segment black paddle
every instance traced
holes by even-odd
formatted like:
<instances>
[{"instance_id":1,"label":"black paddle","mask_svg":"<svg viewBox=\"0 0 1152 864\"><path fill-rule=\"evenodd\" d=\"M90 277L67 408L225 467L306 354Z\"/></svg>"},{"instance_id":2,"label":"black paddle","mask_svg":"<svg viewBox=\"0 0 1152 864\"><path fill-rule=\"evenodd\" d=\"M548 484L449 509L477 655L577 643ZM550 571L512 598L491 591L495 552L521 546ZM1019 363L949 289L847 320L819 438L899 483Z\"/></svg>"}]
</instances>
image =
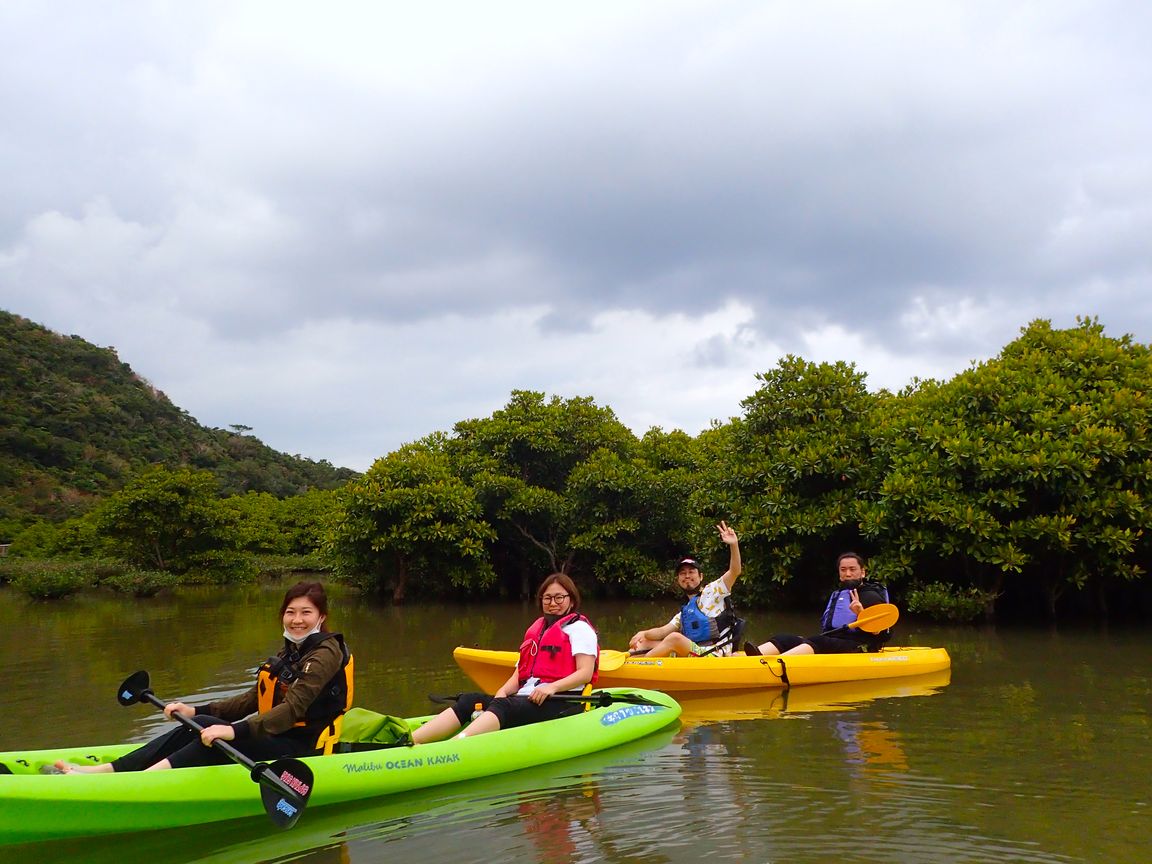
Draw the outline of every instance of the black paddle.
<instances>
[{"instance_id":1,"label":"black paddle","mask_svg":"<svg viewBox=\"0 0 1152 864\"><path fill-rule=\"evenodd\" d=\"M638 694L628 693L615 694L605 691L599 691L589 695L560 693L549 696L548 701L554 700L562 702L588 703L596 707L605 707L614 703L623 703L667 707L660 703ZM429 698L432 702L440 704L454 704L462 694L452 695L430 695Z\"/></svg>"},{"instance_id":2,"label":"black paddle","mask_svg":"<svg viewBox=\"0 0 1152 864\"><path fill-rule=\"evenodd\" d=\"M313 772L305 763L293 758L278 759L270 764L255 762L225 741L217 739L212 744L231 759L249 770L252 781L260 784L261 797L266 812L276 826L283 829L291 828L302 814L312 790ZM162 710L166 704L153 693L149 686L150 679L147 671L141 670L130 676L120 686L117 699L121 705L126 706L146 701ZM172 717L191 730L202 732L204 728L192 719L177 713Z\"/></svg>"}]
</instances>

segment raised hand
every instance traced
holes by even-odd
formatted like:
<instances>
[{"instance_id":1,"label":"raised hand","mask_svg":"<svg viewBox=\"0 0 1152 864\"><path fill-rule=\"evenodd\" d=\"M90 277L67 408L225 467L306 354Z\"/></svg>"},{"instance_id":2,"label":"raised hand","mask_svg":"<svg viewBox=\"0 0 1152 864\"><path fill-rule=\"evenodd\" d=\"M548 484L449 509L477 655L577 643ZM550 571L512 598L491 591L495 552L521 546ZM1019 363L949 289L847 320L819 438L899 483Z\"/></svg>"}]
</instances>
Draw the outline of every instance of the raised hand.
<instances>
[{"instance_id":1,"label":"raised hand","mask_svg":"<svg viewBox=\"0 0 1152 864\"><path fill-rule=\"evenodd\" d=\"M717 527L722 541L728 545L735 545L738 541L738 537L735 531L727 525L725 521L721 521Z\"/></svg>"},{"instance_id":2,"label":"raised hand","mask_svg":"<svg viewBox=\"0 0 1152 864\"><path fill-rule=\"evenodd\" d=\"M849 610L853 612L858 616L863 610L863 606L859 598L858 590L852 588L849 593L850 600L849 605Z\"/></svg>"}]
</instances>

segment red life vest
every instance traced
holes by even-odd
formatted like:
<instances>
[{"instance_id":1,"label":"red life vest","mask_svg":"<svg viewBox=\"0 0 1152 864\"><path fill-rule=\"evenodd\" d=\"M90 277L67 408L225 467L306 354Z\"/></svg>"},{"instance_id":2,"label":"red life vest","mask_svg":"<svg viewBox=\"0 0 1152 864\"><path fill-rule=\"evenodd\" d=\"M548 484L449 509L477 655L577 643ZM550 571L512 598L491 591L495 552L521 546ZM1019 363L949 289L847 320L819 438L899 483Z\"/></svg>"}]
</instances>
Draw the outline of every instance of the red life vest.
<instances>
[{"instance_id":1,"label":"red life vest","mask_svg":"<svg viewBox=\"0 0 1152 864\"><path fill-rule=\"evenodd\" d=\"M518 666L519 678L521 686L531 677L536 677L545 683L561 680L577 670L570 640L562 627L578 620L583 621L591 626L591 622L582 614L572 613L557 620L551 627L545 628L545 617L540 617L527 629L521 646ZM595 684L598 678L598 656L590 684Z\"/></svg>"}]
</instances>

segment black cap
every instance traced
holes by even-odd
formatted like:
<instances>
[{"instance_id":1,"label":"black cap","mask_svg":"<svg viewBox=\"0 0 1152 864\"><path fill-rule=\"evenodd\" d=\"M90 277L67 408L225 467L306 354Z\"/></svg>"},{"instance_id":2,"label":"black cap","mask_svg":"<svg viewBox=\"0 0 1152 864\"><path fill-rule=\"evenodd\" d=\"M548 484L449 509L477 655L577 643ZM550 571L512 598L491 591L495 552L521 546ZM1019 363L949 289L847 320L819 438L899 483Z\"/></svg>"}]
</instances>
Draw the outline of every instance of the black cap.
<instances>
[{"instance_id":1,"label":"black cap","mask_svg":"<svg viewBox=\"0 0 1152 864\"><path fill-rule=\"evenodd\" d=\"M699 562L696 559L689 557L681 558L674 569L677 574L683 567L691 567L700 570Z\"/></svg>"}]
</instances>

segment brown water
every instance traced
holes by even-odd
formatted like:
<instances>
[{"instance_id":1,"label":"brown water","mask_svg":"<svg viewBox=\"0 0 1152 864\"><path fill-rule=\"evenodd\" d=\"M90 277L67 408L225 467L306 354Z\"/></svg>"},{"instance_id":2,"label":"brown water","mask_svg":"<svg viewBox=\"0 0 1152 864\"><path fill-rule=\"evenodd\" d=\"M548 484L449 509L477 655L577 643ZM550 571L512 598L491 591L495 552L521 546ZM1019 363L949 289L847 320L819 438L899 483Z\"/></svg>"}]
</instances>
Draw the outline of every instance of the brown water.
<instances>
[{"instance_id":1,"label":"brown water","mask_svg":"<svg viewBox=\"0 0 1152 864\"><path fill-rule=\"evenodd\" d=\"M898 643L947 646L953 661L951 678L858 688L687 704L684 726L630 747L545 768L347 807L312 809L290 832L277 832L262 819L128 837L0 849L0 861L75 862L441 862L695 862L704 859L758 862L1146 862L1152 833L1152 632L1140 631L1012 631L933 627L904 623L898 630ZM147 707L119 708L114 689L129 672L146 667L161 698L197 698L238 691L280 640L276 609L282 588L198 590L140 602L94 596L41 605L0 589L5 687L0 694L0 750L146 739L163 725ZM332 619L356 651L358 704L399 715L428 713L428 693L454 693L470 685L450 660L455 644L514 648L533 610L522 605L392 608L356 594L334 592ZM604 646L620 648L635 629L666 621L672 603L591 604ZM758 639L778 630L810 631L810 619L755 612L750 629Z\"/></svg>"}]
</instances>

